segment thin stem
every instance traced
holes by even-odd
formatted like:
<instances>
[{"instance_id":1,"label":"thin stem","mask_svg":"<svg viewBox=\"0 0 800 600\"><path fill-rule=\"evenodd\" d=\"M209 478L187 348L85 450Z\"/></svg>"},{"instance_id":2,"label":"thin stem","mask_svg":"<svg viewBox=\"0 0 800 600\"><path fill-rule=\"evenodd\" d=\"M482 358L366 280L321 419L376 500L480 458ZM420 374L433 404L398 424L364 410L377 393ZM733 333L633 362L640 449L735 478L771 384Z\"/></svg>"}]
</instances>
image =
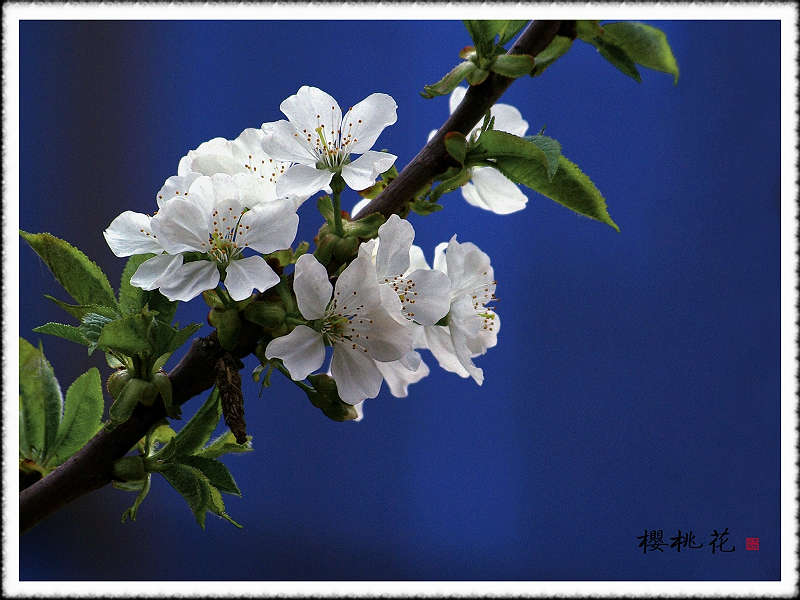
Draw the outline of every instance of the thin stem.
<instances>
[{"instance_id":1,"label":"thin stem","mask_svg":"<svg viewBox=\"0 0 800 600\"><path fill-rule=\"evenodd\" d=\"M333 197L332 201L333 205L334 231L335 234L340 237L344 237L344 232L341 211L341 203L340 199L341 193L345 187L345 183L340 173L336 173L331 182L331 188L333 192Z\"/></svg>"}]
</instances>

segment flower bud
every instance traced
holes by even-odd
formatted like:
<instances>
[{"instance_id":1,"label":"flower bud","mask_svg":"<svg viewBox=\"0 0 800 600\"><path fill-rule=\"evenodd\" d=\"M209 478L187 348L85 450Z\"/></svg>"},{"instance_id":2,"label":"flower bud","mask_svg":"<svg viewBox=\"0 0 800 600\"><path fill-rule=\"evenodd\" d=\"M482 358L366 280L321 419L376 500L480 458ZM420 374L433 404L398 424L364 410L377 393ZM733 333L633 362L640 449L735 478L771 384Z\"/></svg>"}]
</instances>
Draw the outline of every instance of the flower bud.
<instances>
[{"instance_id":1,"label":"flower bud","mask_svg":"<svg viewBox=\"0 0 800 600\"><path fill-rule=\"evenodd\" d=\"M126 456L114 462L112 470L112 479L118 481L138 481L146 478L146 472L143 460L141 456Z\"/></svg>"},{"instance_id":2,"label":"flower bud","mask_svg":"<svg viewBox=\"0 0 800 600\"><path fill-rule=\"evenodd\" d=\"M286 313L281 304L256 301L247 306L244 312L244 318L263 327L265 329L272 330L283 324Z\"/></svg>"},{"instance_id":3,"label":"flower bud","mask_svg":"<svg viewBox=\"0 0 800 600\"><path fill-rule=\"evenodd\" d=\"M208 318L209 324L216 328L219 342L222 347L227 350L231 350L236 346L238 339L238 335L241 328L241 321L237 309L225 309L213 308L209 313Z\"/></svg>"},{"instance_id":4,"label":"flower bud","mask_svg":"<svg viewBox=\"0 0 800 600\"><path fill-rule=\"evenodd\" d=\"M106 384L107 389L112 398L117 399L125 386L131 378L130 374L127 369L116 369L108 378Z\"/></svg>"}]
</instances>

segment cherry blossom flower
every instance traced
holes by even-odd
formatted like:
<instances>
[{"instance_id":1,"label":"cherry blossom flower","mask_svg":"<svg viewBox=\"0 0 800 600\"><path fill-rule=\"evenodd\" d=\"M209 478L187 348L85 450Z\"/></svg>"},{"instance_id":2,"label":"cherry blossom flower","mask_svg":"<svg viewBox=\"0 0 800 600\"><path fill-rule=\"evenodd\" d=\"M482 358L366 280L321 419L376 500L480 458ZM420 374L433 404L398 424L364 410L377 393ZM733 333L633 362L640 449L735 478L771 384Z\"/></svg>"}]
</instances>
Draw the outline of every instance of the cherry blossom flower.
<instances>
[{"instance_id":1,"label":"cherry blossom flower","mask_svg":"<svg viewBox=\"0 0 800 600\"><path fill-rule=\"evenodd\" d=\"M501 215L508 214L524 209L528 199L516 184L492 167L472 167L471 172L471 182L461 186L462 195L469 204ZM492 106L491 115L495 120L493 129L524 137L529 124L523 118L518 109L508 104L499 103ZM456 87L448 99L451 114L463 99L467 91L465 87ZM481 125L477 125L467 137L477 136ZM435 130L429 134L429 140L436 134Z\"/></svg>"},{"instance_id":2,"label":"cherry blossom flower","mask_svg":"<svg viewBox=\"0 0 800 600\"><path fill-rule=\"evenodd\" d=\"M248 210L242 203L239 189L230 175L218 174L212 177L196 175L183 193L185 180L166 184L162 191L174 183L177 193L161 199L160 209L154 217L127 211L118 216L103 234L116 256L127 256L152 252L158 255L141 264L131 279L132 285L148 290L157 289L169 299L187 301L201 293L218 285L222 274L225 286L233 300L244 300L255 290L263 291L277 284L280 279L261 256L242 257L246 247L263 254L289 247L296 234L298 221L293 203L285 199L258 205ZM183 252L195 253L191 261L184 261Z\"/></svg>"},{"instance_id":3,"label":"cherry blossom flower","mask_svg":"<svg viewBox=\"0 0 800 600\"><path fill-rule=\"evenodd\" d=\"M474 365L471 359L483 354L497 343L497 336L500 326L500 318L489 305L495 297L496 282L489 257L472 243L458 243L455 234L450 242L439 244L435 249L434 269L446 273L451 282L450 299L450 309L446 325L424 326L424 338L421 344L414 347L424 347L430 350L442 368L463 377L471 377L481 386L483 381L483 371ZM424 261L424 257L416 254L416 260Z\"/></svg>"},{"instance_id":4,"label":"cherry blossom flower","mask_svg":"<svg viewBox=\"0 0 800 600\"><path fill-rule=\"evenodd\" d=\"M280 108L288 119L263 124L262 129L267 135L261 146L270 157L294 163L278 181L278 195L290 193L311 195L322 189L330 192L329 185L335 173L340 173L346 184L354 190L363 190L373 185L378 175L391 167L397 157L392 154L370 150L385 127L396 122L396 103L390 95L375 92L349 109L344 115L335 99L317 87L303 86L294 94L281 103ZM351 154L362 154L357 159L350 161Z\"/></svg>"},{"instance_id":5,"label":"cherry blossom flower","mask_svg":"<svg viewBox=\"0 0 800 600\"><path fill-rule=\"evenodd\" d=\"M373 263L360 255L337 278L335 288L331 285L326 269L313 255L305 254L298 259L295 268L293 285L300 313L310 324L297 326L287 335L271 340L265 351L266 358L281 358L292 379L300 381L321 367L325 358L325 345L333 346L333 356L330 367L331 376L335 379L340 398L347 403L355 405L367 398L374 398L379 392L383 378L375 361L387 362L399 360L411 350L411 337L409 329L394 319L381 304L381 297Z\"/></svg>"}]
</instances>

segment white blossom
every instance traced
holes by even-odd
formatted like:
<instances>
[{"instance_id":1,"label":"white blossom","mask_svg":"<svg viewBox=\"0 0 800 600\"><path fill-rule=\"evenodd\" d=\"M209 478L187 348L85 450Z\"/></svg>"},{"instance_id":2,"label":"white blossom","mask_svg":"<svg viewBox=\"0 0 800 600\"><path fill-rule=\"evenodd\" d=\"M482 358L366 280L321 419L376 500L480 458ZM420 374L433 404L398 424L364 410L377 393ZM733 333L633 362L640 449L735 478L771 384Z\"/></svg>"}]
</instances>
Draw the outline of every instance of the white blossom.
<instances>
[{"instance_id":1,"label":"white blossom","mask_svg":"<svg viewBox=\"0 0 800 600\"><path fill-rule=\"evenodd\" d=\"M271 340L265 351L266 358L280 358L294 380L302 380L322 366L325 358L325 345L333 346L333 356L330 367L340 398L347 403L356 405L365 399L377 397L383 377L375 361L387 362L399 360L411 350L411 336L409 330L391 316L381 304L381 296L373 263L360 255L337 277L335 289L331 284L325 267L311 254L305 254L298 259L295 268L293 285L300 313L312 326L298 325L287 335Z\"/></svg>"},{"instance_id":2,"label":"white blossom","mask_svg":"<svg viewBox=\"0 0 800 600\"><path fill-rule=\"evenodd\" d=\"M347 185L354 190L363 190L373 185L378 175L387 170L393 165L397 157L392 154L370 150L385 127L396 122L396 103L390 95L375 92L349 109L344 115L335 99L317 87L303 86L294 94L281 103L280 108L288 119L263 124L262 129L267 136L261 145L267 154L277 159L294 163L279 180L277 190L279 195L290 193L311 195L322 189L330 192L329 185L335 173L340 173ZM362 154L357 159L350 161L351 154Z\"/></svg>"},{"instance_id":3,"label":"white blossom","mask_svg":"<svg viewBox=\"0 0 800 600\"><path fill-rule=\"evenodd\" d=\"M206 290L215 288L220 282L220 272L224 273L224 284L233 300L244 300L256 289L262 292L278 283L279 278L261 256L242 257L243 250L249 248L262 254L289 247L296 234L298 220L293 203L287 200L277 200L247 209L241 202L240 190L230 175L218 174L211 177L198 175L187 178L170 178L162 189L159 212L153 217L127 211L114 220L104 234L113 252L119 257L152 252L158 255L141 264L131 279L132 285L148 290L157 289L169 299L187 301ZM185 262L183 252L200 253L199 259Z\"/></svg>"},{"instance_id":4,"label":"white blossom","mask_svg":"<svg viewBox=\"0 0 800 600\"><path fill-rule=\"evenodd\" d=\"M492 167L471 167L471 181L461 187L462 196L469 204L501 215L508 214L524 209L528 199L516 184ZM524 137L529 124L523 118L518 109L508 104L499 103L492 106L490 115L495 118L493 129ZM456 87L448 100L451 114L463 99L467 91L465 87ZM480 123L469 134L466 138L474 138L480 130ZM429 134L429 140L436 134L435 130Z\"/></svg>"},{"instance_id":5,"label":"white blossom","mask_svg":"<svg viewBox=\"0 0 800 600\"><path fill-rule=\"evenodd\" d=\"M489 304L493 301L496 284L489 257L472 243L459 243L454 235L449 243L438 244L435 251L434 268L447 274L451 283L448 325L424 326L424 337L421 346L430 350L441 367L462 377L472 377L480 386L483 381L483 371L474 365L471 359L483 354L497 343L497 336L500 326L500 319ZM417 255L417 261L425 258Z\"/></svg>"}]
</instances>

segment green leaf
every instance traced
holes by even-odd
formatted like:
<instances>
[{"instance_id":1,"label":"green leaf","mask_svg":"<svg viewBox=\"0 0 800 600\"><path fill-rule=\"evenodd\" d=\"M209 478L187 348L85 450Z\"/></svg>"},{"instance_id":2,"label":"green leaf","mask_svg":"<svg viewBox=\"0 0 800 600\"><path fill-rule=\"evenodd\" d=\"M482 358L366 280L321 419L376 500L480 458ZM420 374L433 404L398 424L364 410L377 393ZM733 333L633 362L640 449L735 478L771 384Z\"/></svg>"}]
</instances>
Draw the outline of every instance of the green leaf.
<instances>
[{"instance_id":1,"label":"green leaf","mask_svg":"<svg viewBox=\"0 0 800 600\"><path fill-rule=\"evenodd\" d=\"M604 34L598 20L576 20L576 36L583 41L590 42L594 38Z\"/></svg>"},{"instance_id":2,"label":"green leaf","mask_svg":"<svg viewBox=\"0 0 800 600\"><path fill-rule=\"evenodd\" d=\"M253 450L251 441L253 436L248 436L248 441L243 444L236 443L234 434L230 431L227 431L214 440L211 444L197 452L196 456L213 459L228 453L237 453L250 452Z\"/></svg>"},{"instance_id":3,"label":"green leaf","mask_svg":"<svg viewBox=\"0 0 800 600\"><path fill-rule=\"evenodd\" d=\"M98 341L101 335L103 328L113 320L97 313L88 313L82 318L82 322L78 329L81 334L88 342L90 356L98 345Z\"/></svg>"},{"instance_id":4,"label":"green leaf","mask_svg":"<svg viewBox=\"0 0 800 600\"><path fill-rule=\"evenodd\" d=\"M533 139L541 136L531 136L527 138L522 138L506 132L493 130L488 130L483 132L474 147L468 158L468 165L473 158L480 161L503 157L509 157L520 158L536 162L546 167L548 175L551 179L558 167L557 158L560 153L560 145L550 138L544 138L537 141Z\"/></svg>"},{"instance_id":5,"label":"green leaf","mask_svg":"<svg viewBox=\"0 0 800 600\"><path fill-rule=\"evenodd\" d=\"M448 170L454 172L454 174L448 176L445 173L445 177L431 192L430 197L430 201L435 203L443 194L457 189L469 181L471 176L470 170L466 168L459 169L461 170L454 169Z\"/></svg>"},{"instance_id":6,"label":"green leaf","mask_svg":"<svg viewBox=\"0 0 800 600\"><path fill-rule=\"evenodd\" d=\"M205 529L206 510L210 502L210 494L208 484L203 474L199 471L189 466L177 463L170 463L164 466L159 471L173 488L181 494L188 504L201 528Z\"/></svg>"},{"instance_id":7,"label":"green leaf","mask_svg":"<svg viewBox=\"0 0 800 600\"><path fill-rule=\"evenodd\" d=\"M635 22L618 22L605 24L602 26L606 33L612 37L616 45L624 49L633 61L645 67L673 75L675 85L678 81L679 73L678 66L669 44L663 31L646 24Z\"/></svg>"},{"instance_id":8,"label":"green leaf","mask_svg":"<svg viewBox=\"0 0 800 600\"><path fill-rule=\"evenodd\" d=\"M24 339L19 337L19 362L20 454L40 464L52 447L56 437L62 412L62 394L51 365L44 356L41 346L37 349Z\"/></svg>"},{"instance_id":9,"label":"green leaf","mask_svg":"<svg viewBox=\"0 0 800 600\"><path fill-rule=\"evenodd\" d=\"M216 460L194 455L196 456L180 456L175 459L175 462L192 467L202 472L213 486L223 492L236 495L241 496L241 492L235 482L232 476L224 464Z\"/></svg>"},{"instance_id":10,"label":"green leaf","mask_svg":"<svg viewBox=\"0 0 800 600\"><path fill-rule=\"evenodd\" d=\"M393 180L399 175L395 165L392 165L386 172L382 173L379 180L372 186L363 190L357 191L362 198L372 199L376 198L389 184Z\"/></svg>"},{"instance_id":11,"label":"green leaf","mask_svg":"<svg viewBox=\"0 0 800 600\"><path fill-rule=\"evenodd\" d=\"M365 238L371 238L375 237L380 226L385 222L385 218L379 213L373 213L360 219L352 221L343 220L343 228L346 237Z\"/></svg>"},{"instance_id":12,"label":"green leaf","mask_svg":"<svg viewBox=\"0 0 800 600\"><path fill-rule=\"evenodd\" d=\"M146 306L155 314L155 318L160 321L169 324L171 323L177 309L178 301L171 301L164 296L157 290L147 291Z\"/></svg>"},{"instance_id":13,"label":"green leaf","mask_svg":"<svg viewBox=\"0 0 800 600\"><path fill-rule=\"evenodd\" d=\"M464 20L463 22L473 42L479 57L488 57L491 55L495 45L495 38L499 29L503 28L503 21L477 20Z\"/></svg>"},{"instance_id":14,"label":"green leaf","mask_svg":"<svg viewBox=\"0 0 800 600\"><path fill-rule=\"evenodd\" d=\"M231 518L224 510L224 503L220 493L217 489L212 486L209 486L209 504L208 509L215 514L221 517L236 527L241 529L243 526Z\"/></svg>"},{"instance_id":15,"label":"green leaf","mask_svg":"<svg viewBox=\"0 0 800 600\"><path fill-rule=\"evenodd\" d=\"M468 83L473 86L477 86L485 81L489 74L489 69L478 68L468 73L467 78L466 77Z\"/></svg>"},{"instance_id":16,"label":"green leaf","mask_svg":"<svg viewBox=\"0 0 800 600\"><path fill-rule=\"evenodd\" d=\"M101 331L96 345L104 350L115 350L123 354L130 356L149 353L153 350L150 340L150 332L155 323L152 315L137 314L124 317L106 324Z\"/></svg>"},{"instance_id":17,"label":"green leaf","mask_svg":"<svg viewBox=\"0 0 800 600\"><path fill-rule=\"evenodd\" d=\"M82 320L84 316L90 313L100 314L109 318L115 318L119 315L115 309L110 307L94 304L75 305L69 304L47 294L43 294L45 298L53 302L77 319Z\"/></svg>"},{"instance_id":18,"label":"green leaf","mask_svg":"<svg viewBox=\"0 0 800 600\"><path fill-rule=\"evenodd\" d=\"M149 293L141 288L131 285L130 280L140 265L147 260L155 256L155 254L149 253L150 254L135 255L130 257L127 261L121 277L119 291L119 305L121 313L125 315L138 313L148 302Z\"/></svg>"},{"instance_id":19,"label":"green leaf","mask_svg":"<svg viewBox=\"0 0 800 600\"><path fill-rule=\"evenodd\" d=\"M419 93L425 98L429 99L438 96L446 95L452 92L459 84L462 81L473 73L477 69L477 65L471 61L463 61L452 69L440 80L433 84L424 86L424 91Z\"/></svg>"},{"instance_id":20,"label":"green leaf","mask_svg":"<svg viewBox=\"0 0 800 600\"><path fill-rule=\"evenodd\" d=\"M91 343L83 336L78 327L59 323L50 322L33 329L33 332L51 335L77 343L88 346Z\"/></svg>"},{"instance_id":21,"label":"green leaf","mask_svg":"<svg viewBox=\"0 0 800 600\"><path fill-rule=\"evenodd\" d=\"M641 77L633 60L624 49L611 42L607 41L602 37L597 37L591 42L602 56L623 73L629 76L641 84Z\"/></svg>"},{"instance_id":22,"label":"green leaf","mask_svg":"<svg viewBox=\"0 0 800 600\"><path fill-rule=\"evenodd\" d=\"M557 140L540 134L533 136L526 136L525 139L531 142L541 149L545 156L547 165L548 175L551 180L558 169L559 160L561 153L561 145Z\"/></svg>"},{"instance_id":23,"label":"green leaf","mask_svg":"<svg viewBox=\"0 0 800 600\"><path fill-rule=\"evenodd\" d=\"M499 171L514 182L523 184L580 214L607 224L619 231L619 228L608 213L605 200L589 178L573 163L563 156L559 156L559 167L551 181L548 177L545 166L539 162L511 156L496 158L496 164Z\"/></svg>"},{"instance_id":24,"label":"green leaf","mask_svg":"<svg viewBox=\"0 0 800 600\"><path fill-rule=\"evenodd\" d=\"M128 420L140 401L151 401L157 393L157 389L148 381L136 378L131 378L126 383L109 409L109 429L112 429L118 425Z\"/></svg>"},{"instance_id":25,"label":"green leaf","mask_svg":"<svg viewBox=\"0 0 800 600\"><path fill-rule=\"evenodd\" d=\"M538 76L571 48L573 40L565 36L556 35L547 47L535 57L535 64L531 76Z\"/></svg>"},{"instance_id":26,"label":"green leaf","mask_svg":"<svg viewBox=\"0 0 800 600\"><path fill-rule=\"evenodd\" d=\"M43 260L59 282L70 295L80 304L95 304L111 307L117 307L117 302L115 296L106 276L99 267L82 252L67 242L48 233L32 234L20 230L20 234Z\"/></svg>"},{"instance_id":27,"label":"green leaf","mask_svg":"<svg viewBox=\"0 0 800 600\"><path fill-rule=\"evenodd\" d=\"M121 520L124 523L129 517L131 521L135 521L139 507L146 497L150 490L151 484L151 474L148 473L140 488L140 493L134 501L133 505L126 510L122 515Z\"/></svg>"},{"instance_id":28,"label":"green leaf","mask_svg":"<svg viewBox=\"0 0 800 600\"><path fill-rule=\"evenodd\" d=\"M93 367L77 378L68 389L66 395L63 414L52 449L48 452L49 456L45 460L46 465L60 465L87 443L101 428L104 408L103 396L99 371Z\"/></svg>"},{"instance_id":29,"label":"green leaf","mask_svg":"<svg viewBox=\"0 0 800 600\"><path fill-rule=\"evenodd\" d=\"M237 345L242 325L238 310L234 308L222 309L214 308L209 311L208 318L210 325L216 329L219 342L222 347L227 350L233 350Z\"/></svg>"},{"instance_id":30,"label":"green leaf","mask_svg":"<svg viewBox=\"0 0 800 600\"><path fill-rule=\"evenodd\" d=\"M491 71L510 78L518 78L530 74L534 67L535 62L533 56L525 54L518 54L512 55L508 54L504 54L497 57L491 67Z\"/></svg>"},{"instance_id":31,"label":"green leaf","mask_svg":"<svg viewBox=\"0 0 800 600\"><path fill-rule=\"evenodd\" d=\"M418 198L409 203L409 209L419 215L424 216L430 215L443 209L443 206L437 203L428 200L424 198Z\"/></svg>"},{"instance_id":32,"label":"green leaf","mask_svg":"<svg viewBox=\"0 0 800 600\"><path fill-rule=\"evenodd\" d=\"M166 414L170 417L176 419L180 418L181 413L180 406L173 404L172 395L172 387L171 380L165 372L157 372L153 374L151 381L156 387L162 399L165 409Z\"/></svg>"},{"instance_id":33,"label":"green leaf","mask_svg":"<svg viewBox=\"0 0 800 600\"><path fill-rule=\"evenodd\" d=\"M465 135L457 131L451 131L445 134L444 141L445 148L450 156L454 158L459 164L463 165L467 151L467 141Z\"/></svg>"},{"instance_id":34,"label":"green leaf","mask_svg":"<svg viewBox=\"0 0 800 600\"><path fill-rule=\"evenodd\" d=\"M202 323L194 323L174 332L166 348L165 352L173 353L175 351L185 344L198 330L202 328Z\"/></svg>"},{"instance_id":35,"label":"green leaf","mask_svg":"<svg viewBox=\"0 0 800 600\"><path fill-rule=\"evenodd\" d=\"M493 21L496 32L499 37L498 44L502 46L512 39L528 22L527 20L501 20L499 21Z\"/></svg>"},{"instance_id":36,"label":"green leaf","mask_svg":"<svg viewBox=\"0 0 800 600\"><path fill-rule=\"evenodd\" d=\"M171 442L174 446L175 455L185 456L192 455L205 445L218 423L222 413L219 393L216 386L206 401L192 418L174 438Z\"/></svg>"}]
</instances>

